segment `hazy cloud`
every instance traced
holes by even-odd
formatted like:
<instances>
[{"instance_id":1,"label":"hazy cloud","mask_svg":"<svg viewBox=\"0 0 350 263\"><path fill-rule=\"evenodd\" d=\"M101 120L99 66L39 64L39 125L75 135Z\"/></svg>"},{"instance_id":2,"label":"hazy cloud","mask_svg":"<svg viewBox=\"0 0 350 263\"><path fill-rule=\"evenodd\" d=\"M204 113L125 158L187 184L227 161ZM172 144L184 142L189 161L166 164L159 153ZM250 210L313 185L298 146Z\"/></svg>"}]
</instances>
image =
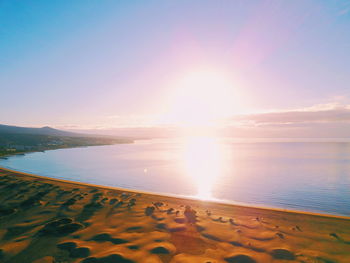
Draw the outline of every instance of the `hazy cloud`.
<instances>
[{"instance_id":1,"label":"hazy cloud","mask_svg":"<svg viewBox=\"0 0 350 263\"><path fill-rule=\"evenodd\" d=\"M341 122L350 123L350 105L341 105L337 103L332 103L328 104L323 104L317 105L307 108L296 110L263 113L257 114L246 115L236 116L232 118L232 122L237 122L241 124L254 125L286 125L308 123L306 124L315 123L328 123Z\"/></svg>"},{"instance_id":2,"label":"hazy cloud","mask_svg":"<svg viewBox=\"0 0 350 263\"><path fill-rule=\"evenodd\" d=\"M345 1L347 2L344 2L340 9L339 13L340 17L341 15L345 15L349 13L350 13L350 1Z\"/></svg>"},{"instance_id":3,"label":"hazy cloud","mask_svg":"<svg viewBox=\"0 0 350 263\"><path fill-rule=\"evenodd\" d=\"M215 134L220 135L234 137L246 137L250 138L254 137L293 138L344 138L350 136L350 104L345 103L347 99L341 98L342 103L338 102L319 104L309 107L292 110L285 110L261 113L234 116L228 119L221 120L215 130ZM154 116L139 116L135 115L123 116L116 115L114 116L104 116L104 119L112 125L100 126L95 126L88 128L80 127L80 129L73 125L69 125L63 128L81 132L87 132L97 134L103 134L123 136L143 137L172 137L182 135L183 131L181 127L161 125L153 125L149 120L154 120Z\"/></svg>"}]
</instances>

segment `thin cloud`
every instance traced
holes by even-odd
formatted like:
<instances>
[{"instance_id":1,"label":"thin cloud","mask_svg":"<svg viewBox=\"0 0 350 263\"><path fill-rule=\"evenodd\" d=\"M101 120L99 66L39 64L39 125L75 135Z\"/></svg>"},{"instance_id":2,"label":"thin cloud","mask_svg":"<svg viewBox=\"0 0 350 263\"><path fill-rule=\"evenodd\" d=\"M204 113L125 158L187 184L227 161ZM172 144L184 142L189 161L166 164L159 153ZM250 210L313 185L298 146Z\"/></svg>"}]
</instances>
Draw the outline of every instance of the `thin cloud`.
<instances>
[{"instance_id":1,"label":"thin cloud","mask_svg":"<svg viewBox=\"0 0 350 263\"><path fill-rule=\"evenodd\" d=\"M350 105L341 105L337 103L332 103L328 104L323 104L312 106L312 107L295 110L288 111L272 112L256 114L236 116L231 119L234 122L238 122L242 124L250 125L254 126L265 125L269 124L270 125L274 124L285 125L297 124L306 123L328 123L341 122L350 123Z\"/></svg>"},{"instance_id":2,"label":"thin cloud","mask_svg":"<svg viewBox=\"0 0 350 263\"><path fill-rule=\"evenodd\" d=\"M344 7L340 10L338 14L341 16L345 15L349 13L350 13L350 1L348 1L345 5L344 3Z\"/></svg>"}]
</instances>

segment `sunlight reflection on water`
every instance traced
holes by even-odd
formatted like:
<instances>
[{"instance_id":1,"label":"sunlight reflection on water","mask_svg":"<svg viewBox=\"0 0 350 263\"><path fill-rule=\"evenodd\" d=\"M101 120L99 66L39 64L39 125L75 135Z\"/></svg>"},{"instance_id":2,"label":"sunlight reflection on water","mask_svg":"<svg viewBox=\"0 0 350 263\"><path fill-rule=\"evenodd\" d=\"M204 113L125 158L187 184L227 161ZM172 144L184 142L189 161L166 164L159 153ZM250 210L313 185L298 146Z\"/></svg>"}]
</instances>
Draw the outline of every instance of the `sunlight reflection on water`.
<instances>
[{"instance_id":1,"label":"sunlight reflection on water","mask_svg":"<svg viewBox=\"0 0 350 263\"><path fill-rule=\"evenodd\" d=\"M190 177L193 181L193 184L197 186L197 193L196 197L207 200L213 199L212 192L212 188L221 173L223 164L223 150L221 146L215 138L209 137L190 137L185 141L183 151L183 162L185 170L186 175Z\"/></svg>"},{"instance_id":2,"label":"sunlight reflection on water","mask_svg":"<svg viewBox=\"0 0 350 263\"><path fill-rule=\"evenodd\" d=\"M295 141L287 139L276 141L270 139L260 140L236 140L229 138L203 137L172 138L137 141L133 144L125 144L66 149L33 153L0 159L0 166L50 177L88 183L191 197L273 207L345 215L350 215L350 141L314 141L310 138L303 141Z\"/></svg>"}]
</instances>

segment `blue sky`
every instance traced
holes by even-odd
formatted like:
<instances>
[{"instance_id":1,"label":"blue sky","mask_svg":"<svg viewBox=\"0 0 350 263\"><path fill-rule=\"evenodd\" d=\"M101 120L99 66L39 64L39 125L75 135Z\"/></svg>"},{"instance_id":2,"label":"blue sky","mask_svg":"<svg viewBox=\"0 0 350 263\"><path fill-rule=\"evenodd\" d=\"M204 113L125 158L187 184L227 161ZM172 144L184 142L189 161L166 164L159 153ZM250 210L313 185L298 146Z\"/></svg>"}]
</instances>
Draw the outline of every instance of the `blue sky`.
<instances>
[{"instance_id":1,"label":"blue sky","mask_svg":"<svg viewBox=\"0 0 350 263\"><path fill-rule=\"evenodd\" d=\"M350 101L350 1L180 1L29 1L1 0L0 5L0 123L15 125L34 126L76 127L81 128L156 125L181 108L181 101L175 98L182 79L204 68L203 79L217 71L232 84L232 104L236 105L229 114L251 116L267 112L320 111L344 110L346 115ZM216 108L223 98L218 98L203 106ZM188 101L188 111L197 97L190 92L194 98ZM221 87L213 87L214 91L224 94Z\"/></svg>"}]
</instances>

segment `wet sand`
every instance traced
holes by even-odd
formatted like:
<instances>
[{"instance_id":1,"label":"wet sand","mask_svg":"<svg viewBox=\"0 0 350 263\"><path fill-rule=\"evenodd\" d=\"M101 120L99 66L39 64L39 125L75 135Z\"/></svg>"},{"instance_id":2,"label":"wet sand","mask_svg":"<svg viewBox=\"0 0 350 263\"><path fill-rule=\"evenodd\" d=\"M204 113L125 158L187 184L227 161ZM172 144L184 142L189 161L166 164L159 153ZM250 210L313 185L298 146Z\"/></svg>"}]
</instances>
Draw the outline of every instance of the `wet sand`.
<instances>
[{"instance_id":1,"label":"wet sand","mask_svg":"<svg viewBox=\"0 0 350 263\"><path fill-rule=\"evenodd\" d=\"M249 207L186 199L172 197L51 179L12 171L0 168L0 263L63 263L67 262L96 263L131 262L170 262L174 263L201 262L232 262L243 263L266 262L318 262L322 263L341 262L350 263L350 222L349 218Z\"/></svg>"}]
</instances>

